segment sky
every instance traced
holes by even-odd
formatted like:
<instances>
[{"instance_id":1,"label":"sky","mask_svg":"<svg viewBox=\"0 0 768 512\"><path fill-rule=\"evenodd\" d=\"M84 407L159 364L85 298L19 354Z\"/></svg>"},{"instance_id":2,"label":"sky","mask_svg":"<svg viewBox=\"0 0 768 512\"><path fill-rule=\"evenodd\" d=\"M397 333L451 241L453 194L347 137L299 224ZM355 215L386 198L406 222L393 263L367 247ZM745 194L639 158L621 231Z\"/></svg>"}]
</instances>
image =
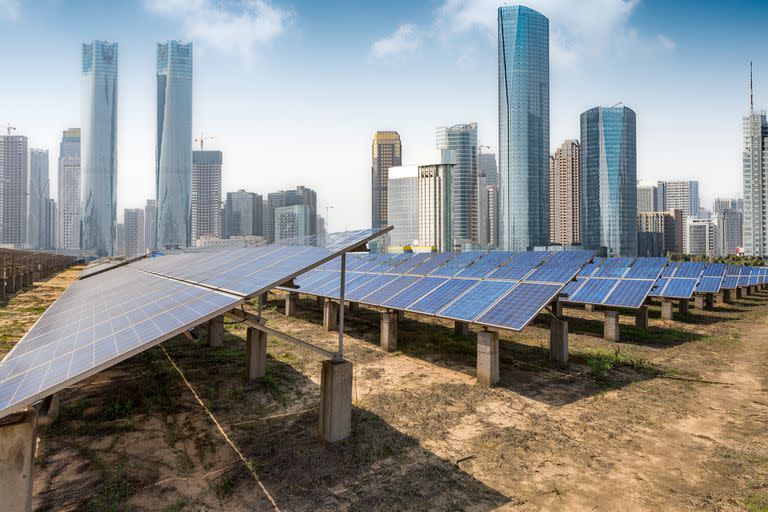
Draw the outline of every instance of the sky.
<instances>
[{"instance_id":1,"label":"sky","mask_svg":"<svg viewBox=\"0 0 768 512\"><path fill-rule=\"evenodd\" d=\"M503 3L493 0L288 1L277 0L0 0L0 127L10 123L36 147L50 149L52 190L56 197L56 162L62 129L79 126L81 43L95 39L119 42L118 117L118 210L141 206L154 195L155 107L155 43L173 39L194 42L194 136L212 137L204 147L224 152L223 192L241 189L262 193L304 185L317 190L319 214L328 215L330 231L369 226L371 138L376 130L398 130L402 139L404 164L418 164L435 147L435 127L477 121L480 142L495 151L498 145L496 8ZM623 103L637 113L638 179L643 182L677 179L699 179L704 208L716 197L741 195L742 118L749 110L749 61L754 61L755 109L768 108L768 61L763 50L768 1L652 0L529 0L523 3L550 18L550 144L553 149L569 138L579 138L579 115L590 108Z\"/></svg>"}]
</instances>

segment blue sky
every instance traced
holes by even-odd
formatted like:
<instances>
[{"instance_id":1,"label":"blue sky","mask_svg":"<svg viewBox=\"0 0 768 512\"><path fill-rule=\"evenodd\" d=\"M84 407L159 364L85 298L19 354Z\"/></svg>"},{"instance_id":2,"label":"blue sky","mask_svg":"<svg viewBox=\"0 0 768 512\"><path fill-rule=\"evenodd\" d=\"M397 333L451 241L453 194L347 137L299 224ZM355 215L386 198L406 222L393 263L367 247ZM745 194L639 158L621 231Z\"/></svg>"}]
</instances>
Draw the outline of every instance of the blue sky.
<instances>
[{"instance_id":1,"label":"blue sky","mask_svg":"<svg viewBox=\"0 0 768 512\"><path fill-rule=\"evenodd\" d=\"M201 0L128 0L111 2L83 0L0 0L0 125L9 122L30 138L30 146L49 148L53 181L61 129L79 125L79 75L80 43L98 38L119 42L119 209L140 206L154 194L154 147L155 43L171 38L195 42L194 132L216 137L205 146L224 151L224 191L241 188L262 193L303 184L318 190L321 214L329 205L332 230L366 226L370 215L370 138L377 129L398 129L403 141L405 163L416 163L434 147L435 126L478 121L481 144L497 148L497 81L495 9L501 3L493 0L363 1ZM768 2L750 1L532 0L525 3L551 18L551 147L568 138L579 138L579 113L599 104L609 106L620 101L636 111L638 126L638 177L643 181L662 179L700 179L703 205L710 208L713 197L741 194L742 117L748 110L748 62L753 59L756 108L768 107L768 62L763 51Z\"/></svg>"}]
</instances>

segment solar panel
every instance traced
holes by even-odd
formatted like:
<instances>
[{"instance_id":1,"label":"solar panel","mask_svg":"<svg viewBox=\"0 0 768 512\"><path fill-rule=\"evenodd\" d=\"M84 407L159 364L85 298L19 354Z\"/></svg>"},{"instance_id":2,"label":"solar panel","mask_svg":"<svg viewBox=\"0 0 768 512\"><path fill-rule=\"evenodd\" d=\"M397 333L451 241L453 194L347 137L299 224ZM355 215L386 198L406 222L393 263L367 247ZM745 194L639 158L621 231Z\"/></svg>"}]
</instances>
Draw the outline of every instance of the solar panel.
<instances>
[{"instance_id":1,"label":"solar panel","mask_svg":"<svg viewBox=\"0 0 768 512\"><path fill-rule=\"evenodd\" d=\"M428 260L405 273L415 275L425 275L429 274L436 269L452 259L456 255L453 253L436 253Z\"/></svg>"},{"instance_id":2,"label":"solar panel","mask_svg":"<svg viewBox=\"0 0 768 512\"><path fill-rule=\"evenodd\" d=\"M521 282L500 300L478 318L476 322L485 325L515 330L519 331L527 325L539 312L545 305L552 301L562 286L555 284L540 284Z\"/></svg>"},{"instance_id":3,"label":"solar panel","mask_svg":"<svg viewBox=\"0 0 768 512\"><path fill-rule=\"evenodd\" d=\"M433 255L433 253L417 253L412 255L393 268L393 272L400 274L405 274L419 266L429 260Z\"/></svg>"},{"instance_id":4,"label":"solar panel","mask_svg":"<svg viewBox=\"0 0 768 512\"><path fill-rule=\"evenodd\" d=\"M697 283L697 279L691 278L671 278L662 292L661 296L667 298L673 298L686 299L691 297Z\"/></svg>"},{"instance_id":5,"label":"solar panel","mask_svg":"<svg viewBox=\"0 0 768 512\"><path fill-rule=\"evenodd\" d=\"M659 277L668 260L667 258L653 257L639 257L634 263L623 277L634 279L650 279L654 280Z\"/></svg>"},{"instance_id":6,"label":"solar panel","mask_svg":"<svg viewBox=\"0 0 768 512\"><path fill-rule=\"evenodd\" d=\"M590 304L601 304L620 280L616 278L592 278L584 282L584 283L574 294L570 299L570 302L576 302Z\"/></svg>"},{"instance_id":7,"label":"solar panel","mask_svg":"<svg viewBox=\"0 0 768 512\"><path fill-rule=\"evenodd\" d=\"M626 279L622 279L603 302L603 305L619 307L638 308L643 305L647 296L654 284L654 280Z\"/></svg>"},{"instance_id":8,"label":"solar panel","mask_svg":"<svg viewBox=\"0 0 768 512\"><path fill-rule=\"evenodd\" d=\"M376 306L380 305L388 299L402 290L418 281L421 278L414 276L397 276L390 282L373 291L359 300L360 302Z\"/></svg>"},{"instance_id":9,"label":"solar panel","mask_svg":"<svg viewBox=\"0 0 768 512\"><path fill-rule=\"evenodd\" d=\"M723 277L702 277L694 290L699 293L718 293L720 290Z\"/></svg>"},{"instance_id":10,"label":"solar panel","mask_svg":"<svg viewBox=\"0 0 768 512\"><path fill-rule=\"evenodd\" d=\"M463 279L451 279L405 309L408 311L431 315L435 315L448 304L455 299L469 288L477 283L477 280Z\"/></svg>"},{"instance_id":11,"label":"solar panel","mask_svg":"<svg viewBox=\"0 0 768 512\"><path fill-rule=\"evenodd\" d=\"M551 253L542 251L540 252L533 251L531 252L523 252L512 255L503 265L491 273L489 277L493 279L500 279L521 280L529 274L532 270L540 265Z\"/></svg>"},{"instance_id":12,"label":"solar panel","mask_svg":"<svg viewBox=\"0 0 768 512\"><path fill-rule=\"evenodd\" d=\"M377 274L359 274L353 278L349 278L345 279L345 296L348 297L347 290L352 290L369 282L376 278ZM340 278L337 278L335 287L329 291L326 292L325 297L334 298L338 299L340 295Z\"/></svg>"},{"instance_id":13,"label":"solar panel","mask_svg":"<svg viewBox=\"0 0 768 512\"><path fill-rule=\"evenodd\" d=\"M430 275L441 276L453 276L457 274L484 255L486 253L474 252L466 252L464 253L460 253L444 265L434 270Z\"/></svg>"},{"instance_id":14,"label":"solar panel","mask_svg":"<svg viewBox=\"0 0 768 512\"><path fill-rule=\"evenodd\" d=\"M461 273L457 274L462 277L473 277L482 278L486 277L515 254L510 252L491 252L483 255L483 257L477 260L470 266L464 269Z\"/></svg>"},{"instance_id":15,"label":"solar panel","mask_svg":"<svg viewBox=\"0 0 768 512\"><path fill-rule=\"evenodd\" d=\"M380 275L375 278L374 279L349 290L345 290L345 299L353 301L357 301L381 287L393 281L397 276L386 275Z\"/></svg>"},{"instance_id":16,"label":"solar panel","mask_svg":"<svg viewBox=\"0 0 768 512\"><path fill-rule=\"evenodd\" d=\"M384 307L399 309L405 309L428 293L434 290L439 286L447 281L447 278L428 277L420 279L409 287L382 303Z\"/></svg>"},{"instance_id":17,"label":"solar panel","mask_svg":"<svg viewBox=\"0 0 768 512\"><path fill-rule=\"evenodd\" d=\"M702 274L702 277L720 277L724 276L727 268L726 264L720 263L711 263L707 264Z\"/></svg>"},{"instance_id":18,"label":"solar panel","mask_svg":"<svg viewBox=\"0 0 768 512\"><path fill-rule=\"evenodd\" d=\"M571 297L586 280L587 279L577 277L577 279L566 284L566 286L562 289L561 294L563 296L560 300L563 302L570 302Z\"/></svg>"},{"instance_id":19,"label":"solar panel","mask_svg":"<svg viewBox=\"0 0 768 512\"><path fill-rule=\"evenodd\" d=\"M526 278L526 281L544 282L553 283L565 283L571 280L589 260L594 255L593 251L574 250L576 251L559 251L554 253L541 264L531 275Z\"/></svg>"},{"instance_id":20,"label":"solar panel","mask_svg":"<svg viewBox=\"0 0 768 512\"><path fill-rule=\"evenodd\" d=\"M705 264L701 262L696 262L682 261L678 266L673 276L675 278L694 278L698 279L704 270Z\"/></svg>"},{"instance_id":21,"label":"solar panel","mask_svg":"<svg viewBox=\"0 0 768 512\"><path fill-rule=\"evenodd\" d=\"M497 300L517 284L516 283L507 281L479 281L476 285L457 298L449 305L438 313L439 316L455 320L471 322L482 313Z\"/></svg>"},{"instance_id":22,"label":"solar panel","mask_svg":"<svg viewBox=\"0 0 768 512\"><path fill-rule=\"evenodd\" d=\"M721 287L723 289L736 289L738 285L738 276L725 276L722 282Z\"/></svg>"},{"instance_id":23,"label":"solar panel","mask_svg":"<svg viewBox=\"0 0 768 512\"><path fill-rule=\"evenodd\" d=\"M593 275L597 270L601 264L605 261L605 258L599 257L595 257L592 262L591 262L586 265L579 271L578 276L581 277L589 277Z\"/></svg>"},{"instance_id":24,"label":"solar panel","mask_svg":"<svg viewBox=\"0 0 768 512\"><path fill-rule=\"evenodd\" d=\"M634 260L634 258L628 257L623 257L619 258L608 258L596 271L593 275L595 277L620 277L624 275Z\"/></svg>"}]
</instances>

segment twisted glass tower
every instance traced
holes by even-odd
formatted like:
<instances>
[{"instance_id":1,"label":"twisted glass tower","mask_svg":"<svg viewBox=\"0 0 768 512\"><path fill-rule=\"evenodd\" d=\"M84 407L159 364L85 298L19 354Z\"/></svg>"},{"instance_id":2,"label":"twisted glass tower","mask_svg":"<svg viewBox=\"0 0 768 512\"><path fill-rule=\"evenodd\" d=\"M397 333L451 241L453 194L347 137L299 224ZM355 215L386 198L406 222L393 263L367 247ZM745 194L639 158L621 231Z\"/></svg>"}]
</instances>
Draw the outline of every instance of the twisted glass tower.
<instances>
[{"instance_id":1,"label":"twisted glass tower","mask_svg":"<svg viewBox=\"0 0 768 512\"><path fill-rule=\"evenodd\" d=\"M548 19L536 11L522 6L502 6L498 10L499 151L500 209L500 235L502 247L507 250L524 250L532 246L547 244L549 236L549 68Z\"/></svg>"},{"instance_id":2,"label":"twisted glass tower","mask_svg":"<svg viewBox=\"0 0 768 512\"><path fill-rule=\"evenodd\" d=\"M101 41L82 44L81 108L81 248L102 257L114 254L116 226L117 152L117 98L118 44Z\"/></svg>"},{"instance_id":3,"label":"twisted glass tower","mask_svg":"<svg viewBox=\"0 0 768 512\"><path fill-rule=\"evenodd\" d=\"M617 107L596 107L581 114L580 181L581 185L580 206L580 226L582 245L588 249L604 249L608 256L637 256L637 209L636 118L635 112L625 106Z\"/></svg>"},{"instance_id":4,"label":"twisted glass tower","mask_svg":"<svg viewBox=\"0 0 768 512\"><path fill-rule=\"evenodd\" d=\"M162 248L191 246L192 131L192 43L186 44L176 41L157 44L157 117L156 162L157 224L157 246Z\"/></svg>"}]
</instances>

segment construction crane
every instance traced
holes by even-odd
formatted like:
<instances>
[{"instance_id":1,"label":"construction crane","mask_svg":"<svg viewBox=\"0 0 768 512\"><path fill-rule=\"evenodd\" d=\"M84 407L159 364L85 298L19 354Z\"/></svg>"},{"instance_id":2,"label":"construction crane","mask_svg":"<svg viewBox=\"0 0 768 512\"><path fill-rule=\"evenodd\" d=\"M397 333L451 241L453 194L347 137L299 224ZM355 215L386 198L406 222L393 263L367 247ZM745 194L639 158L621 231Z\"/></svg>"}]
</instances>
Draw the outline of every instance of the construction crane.
<instances>
[{"instance_id":1,"label":"construction crane","mask_svg":"<svg viewBox=\"0 0 768 512\"><path fill-rule=\"evenodd\" d=\"M207 139L208 140L215 138L212 136L208 137L204 137L202 133L201 133L200 137L193 140L197 143L199 142L201 152L204 148L204 143Z\"/></svg>"},{"instance_id":2,"label":"construction crane","mask_svg":"<svg viewBox=\"0 0 768 512\"><path fill-rule=\"evenodd\" d=\"M11 126L9 123L5 125L5 126L8 137L9 136L11 135L11 131L15 131L17 127Z\"/></svg>"}]
</instances>

